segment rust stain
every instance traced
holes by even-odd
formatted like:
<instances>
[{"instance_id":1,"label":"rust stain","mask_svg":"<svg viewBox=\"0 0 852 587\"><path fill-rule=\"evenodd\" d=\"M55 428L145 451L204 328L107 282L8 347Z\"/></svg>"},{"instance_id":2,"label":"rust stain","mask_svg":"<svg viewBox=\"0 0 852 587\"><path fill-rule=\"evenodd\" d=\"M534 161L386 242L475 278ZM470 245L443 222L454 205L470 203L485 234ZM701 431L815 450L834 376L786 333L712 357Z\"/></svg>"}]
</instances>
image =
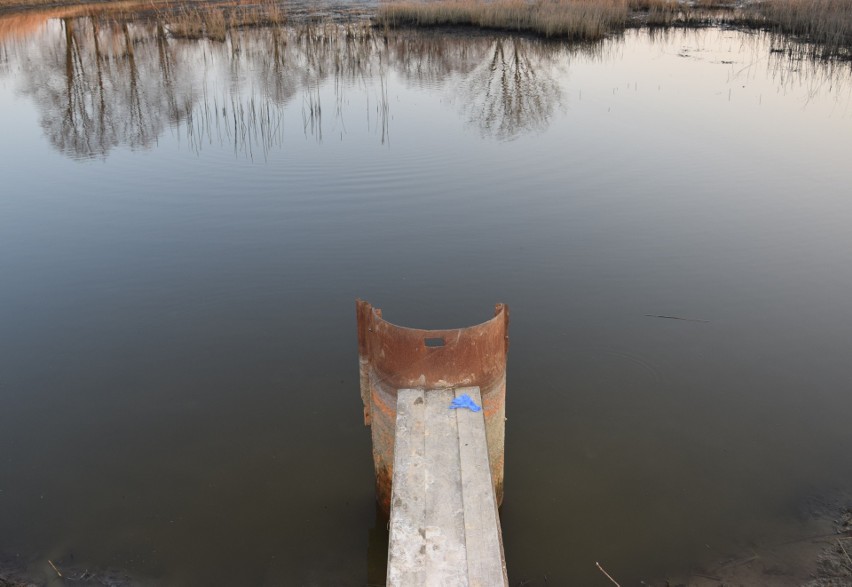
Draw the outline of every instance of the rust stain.
<instances>
[{"instance_id":1,"label":"rust stain","mask_svg":"<svg viewBox=\"0 0 852 587\"><path fill-rule=\"evenodd\" d=\"M493 318L481 324L460 329L438 330L413 329L395 325L383 319L381 310L362 300L356 300L361 393L365 425L371 426L378 501L387 514L390 506L397 390L409 388L433 389L478 386L482 397L491 471L498 504L502 503L505 424L505 393L509 311L505 304L496 304Z\"/></svg>"}]
</instances>

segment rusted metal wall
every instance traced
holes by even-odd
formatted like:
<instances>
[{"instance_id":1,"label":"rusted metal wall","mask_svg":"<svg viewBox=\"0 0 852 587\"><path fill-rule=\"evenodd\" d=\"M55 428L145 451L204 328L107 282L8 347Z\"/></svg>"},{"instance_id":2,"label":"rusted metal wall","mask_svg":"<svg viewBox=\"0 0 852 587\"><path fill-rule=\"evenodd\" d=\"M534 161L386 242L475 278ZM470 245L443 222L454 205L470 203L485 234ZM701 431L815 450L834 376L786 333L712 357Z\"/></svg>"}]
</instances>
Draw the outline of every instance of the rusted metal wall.
<instances>
[{"instance_id":1,"label":"rusted metal wall","mask_svg":"<svg viewBox=\"0 0 852 587\"><path fill-rule=\"evenodd\" d=\"M365 425L371 426L373 453L377 487L377 499L385 512L389 514L393 468L397 390L411 388L430 389L478 386L482 396L491 475L498 504L502 503L504 466L506 359L508 348L508 306L497 303L494 318L481 324L465 328L446 330L427 330L407 328L392 324L383 319L381 310L362 300L356 300L358 332L361 396L363 401Z\"/></svg>"}]
</instances>

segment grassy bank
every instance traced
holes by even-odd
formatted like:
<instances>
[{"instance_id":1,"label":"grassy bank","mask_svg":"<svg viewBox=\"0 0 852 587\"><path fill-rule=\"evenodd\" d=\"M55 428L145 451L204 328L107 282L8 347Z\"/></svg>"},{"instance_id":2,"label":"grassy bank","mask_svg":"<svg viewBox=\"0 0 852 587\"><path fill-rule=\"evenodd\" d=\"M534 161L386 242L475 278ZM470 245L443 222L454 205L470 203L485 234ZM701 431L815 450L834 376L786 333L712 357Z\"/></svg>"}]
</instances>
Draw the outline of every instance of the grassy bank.
<instances>
[{"instance_id":1,"label":"grassy bank","mask_svg":"<svg viewBox=\"0 0 852 587\"><path fill-rule=\"evenodd\" d=\"M486 29L518 31L553 37L591 41L619 32L631 26L694 26L713 22L745 25L791 35L822 44L833 54L848 53L852 46L852 0L768 0L747 4L733 0L699 0L689 1L667 0L387 0L379 5L376 21L380 26L397 27L469 26Z\"/></svg>"}]
</instances>

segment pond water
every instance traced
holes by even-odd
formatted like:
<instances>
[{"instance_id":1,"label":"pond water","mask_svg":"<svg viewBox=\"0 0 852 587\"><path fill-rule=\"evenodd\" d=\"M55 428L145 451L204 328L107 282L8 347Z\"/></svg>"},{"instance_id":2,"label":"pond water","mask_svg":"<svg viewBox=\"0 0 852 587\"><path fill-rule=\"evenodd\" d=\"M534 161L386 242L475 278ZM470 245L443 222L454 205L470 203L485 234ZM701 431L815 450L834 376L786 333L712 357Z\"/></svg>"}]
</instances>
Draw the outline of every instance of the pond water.
<instances>
[{"instance_id":1,"label":"pond water","mask_svg":"<svg viewBox=\"0 0 852 587\"><path fill-rule=\"evenodd\" d=\"M367 298L395 323L430 328L465 326L485 320L498 300L511 306L503 528L511 583L608 585L593 563L599 560L624 586L647 582L797 531L803 501L852 485L852 230L852 75L848 66L817 64L785 51L766 35L719 29L632 32L599 45L581 47L487 34L379 33L326 27L235 32L226 43L174 40L155 26L72 18L7 20L0 28L0 276L0 553L20 556L34 575L48 581L47 559L82 568L117 568L144 585L382 585L388 534L375 509L369 431L362 427L353 300Z\"/></svg>"}]
</instances>

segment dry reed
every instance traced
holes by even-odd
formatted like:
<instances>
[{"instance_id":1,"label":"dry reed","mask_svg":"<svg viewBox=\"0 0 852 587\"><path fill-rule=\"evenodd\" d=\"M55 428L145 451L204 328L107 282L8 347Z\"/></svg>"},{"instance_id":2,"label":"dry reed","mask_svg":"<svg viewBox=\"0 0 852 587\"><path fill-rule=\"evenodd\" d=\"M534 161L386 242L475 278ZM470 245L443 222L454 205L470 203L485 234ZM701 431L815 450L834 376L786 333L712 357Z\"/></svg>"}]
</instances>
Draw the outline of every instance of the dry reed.
<instances>
[{"instance_id":1,"label":"dry reed","mask_svg":"<svg viewBox=\"0 0 852 587\"><path fill-rule=\"evenodd\" d=\"M598 40L610 34L619 32L630 26L669 26L677 24L696 24L706 22L707 16L696 16L704 10L703 4L688 5L678 0L388 0L378 8L377 23L382 26L470 26L488 29L523 31L547 36L587 41ZM700 3L720 4L723 0L696 0Z\"/></svg>"},{"instance_id":2,"label":"dry reed","mask_svg":"<svg viewBox=\"0 0 852 587\"><path fill-rule=\"evenodd\" d=\"M196 39L206 38L214 41L225 42L228 31L240 28L281 25L287 22L286 14L276 2L269 2L265 4L248 6L235 6L219 5L211 7L199 6L188 7L184 6L171 16L158 15L158 18L165 20L169 31L172 36L177 38Z\"/></svg>"},{"instance_id":3,"label":"dry reed","mask_svg":"<svg viewBox=\"0 0 852 587\"><path fill-rule=\"evenodd\" d=\"M807 41L817 43L822 47L825 56L839 56L852 57L852 0L765 0L757 5L757 12L764 22L754 18L753 24L762 25L778 32L794 36Z\"/></svg>"},{"instance_id":4,"label":"dry reed","mask_svg":"<svg viewBox=\"0 0 852 587\"><path fill-rule=\"evenodd\" d=\"M776 32L813 45L812 53L819 56L852 59L852 0L665 0L380 0L375 19L377 25L387 27L471 26L487 29L519 31L577 40L596 40L631 26L691 26L722 21ZM0 13L17 12L50 4L53 11L62 7L94 13L118 13L128 17L135 12L154 11L173 36L184 38L207 38L224 42L229 30L245 27L279 25L289 21L277 0L266 0L261 4L246 4L233 0L208 2L164 0L116 0L87 4L74 0L0 0Z\"/></svg>"},{"instance_id":5,"label":"dry reed","mask_svg":"<svg viewBox=\"0 0 852 587\"><path fill-rule=\"evenodd\" d=\"M380 5L377 17L378 24L385 26L473 26L481 28L533 32L549 37L560 37L579 40L595 40L625 26L630 12L629 0L494 0L490 1L470 0L439 0L428 2L413 0L401 0Z\"/></svg>"},{"instance_id":6,"label":"dry reed","mask_svg":"<svg viewBox=\"0 0 852 587\"><path fill-rule=\"evenodd\" d=\"M410 26L420 27L441 26L471 26L486 29L513 30L578 40L597 40L609 34L619 32L630 26L693 26L716 22L726 22L767 29L819 44L825 55L852 57L852 0L760 0L752 4L738 0L425 0L385 0L378 8L376 23L385 27Z\"/></svg>"},{"instance_id":7,"label":"dry reed","mask_svg":"<svg viewBox=\"0 0 852 587\"><path fill-rule=\"evenodd\" d=\"M107 1L55 0L0 0L0 15L15 14L21 14L35 10L41 12L45 10L56 11L71 10L78 14L92 14L129 13L155 9L174 0L111 0Z\"/></svg>"}]
</instances>

